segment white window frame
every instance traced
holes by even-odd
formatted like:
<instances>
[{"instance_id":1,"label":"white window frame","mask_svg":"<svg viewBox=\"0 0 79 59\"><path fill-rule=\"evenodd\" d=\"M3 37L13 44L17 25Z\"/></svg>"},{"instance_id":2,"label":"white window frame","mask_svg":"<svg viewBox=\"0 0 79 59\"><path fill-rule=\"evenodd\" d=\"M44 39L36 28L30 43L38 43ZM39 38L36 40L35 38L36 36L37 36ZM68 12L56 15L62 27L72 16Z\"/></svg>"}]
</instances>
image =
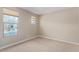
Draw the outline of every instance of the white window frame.
<instances>
[{"instance_id":1,"label":"white window frame","mask_svg":"<svg viewBox=\"0 0 79 59\"><path fill-rule=\"evenodd\" d=\"M36 24L37 22L37 20L35 16L31 16L31 24Z\"/></svg>"}]
</instances>

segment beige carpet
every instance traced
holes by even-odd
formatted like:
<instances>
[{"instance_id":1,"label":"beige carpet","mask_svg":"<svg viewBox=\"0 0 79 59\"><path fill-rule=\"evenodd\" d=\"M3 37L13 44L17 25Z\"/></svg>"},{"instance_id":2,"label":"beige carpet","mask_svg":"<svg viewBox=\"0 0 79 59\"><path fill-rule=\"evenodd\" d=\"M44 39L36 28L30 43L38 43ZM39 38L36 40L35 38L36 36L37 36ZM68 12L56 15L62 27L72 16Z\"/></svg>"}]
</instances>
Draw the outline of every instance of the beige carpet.
<instances>
[{"instance_id":1,"label":"beige carpet","mask_svg":"<svg viewBox=\"0 0 79 59\"><path fill-rule=\"evenodd\" d=\"M2 50L2 52L72 52L79 51L79 46L77 45L66 43L53 40L42 38L35 38L37 39L30 40L23 43L9 48Z\"/></svg>"}]
</instances>

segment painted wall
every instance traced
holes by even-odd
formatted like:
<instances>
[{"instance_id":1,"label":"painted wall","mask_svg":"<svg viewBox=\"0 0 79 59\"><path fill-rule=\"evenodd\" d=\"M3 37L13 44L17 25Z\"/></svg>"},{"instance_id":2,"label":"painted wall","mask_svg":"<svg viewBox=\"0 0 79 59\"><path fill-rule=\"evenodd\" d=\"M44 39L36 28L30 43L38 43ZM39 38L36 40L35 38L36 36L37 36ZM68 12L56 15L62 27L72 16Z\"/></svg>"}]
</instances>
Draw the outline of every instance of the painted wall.
<instances>
[{"instance_id":1,"label":"painted wall","mask_svg":"<svg viewBox=\"0 0 79 59\"><path fill-rule=\"evenodd\" d=\"M38 15L34 14L19 8L8 8L16 11L19 13L19 19L18 28L18 32L17 36L8 37L4 37L3 34L3 23L2 12L2 8L0 8L0 37L1 35L0 42L0 47L1 47L8 44L13 43L20 40L27 39L29 38L37 35L38 30L37 26L38 28L38 23L36 24L31 24L31 16L35 16L37 19L38 22Z\"/></svg>"},{"instance_id":2,"label":"painted wall","mask_svg":"<svg viewBox=\"0 0 79 59\"><path fill-rule=\"evenodd\" d=\"M48 37L54 39L54 38L58 40L62 40L72 42L78 42L79 44L79 8L69 8L71 9L62 10L57 12L51 13L46 14L41 16L40 19L40 35L43 36Z\"/></svg>"}]
</instances>

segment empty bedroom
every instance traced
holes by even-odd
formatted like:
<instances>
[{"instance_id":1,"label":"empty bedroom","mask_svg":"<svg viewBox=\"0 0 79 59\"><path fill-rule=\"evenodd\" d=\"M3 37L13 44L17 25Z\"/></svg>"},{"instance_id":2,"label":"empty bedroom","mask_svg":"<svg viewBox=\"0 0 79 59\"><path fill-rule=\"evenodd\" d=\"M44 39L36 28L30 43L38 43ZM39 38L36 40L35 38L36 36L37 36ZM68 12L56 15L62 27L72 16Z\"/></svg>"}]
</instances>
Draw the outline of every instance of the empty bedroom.
<instances>
[{"instance_id":1,"label":"empty bedroom","mask_svg":"<svg viewBox=\"0 0 79 59\"><path fill-rule=\"evenodd\" d=\"M79 8L77 7L0 7L0 52L79 52Z\"/></svg>"}]
</instances>

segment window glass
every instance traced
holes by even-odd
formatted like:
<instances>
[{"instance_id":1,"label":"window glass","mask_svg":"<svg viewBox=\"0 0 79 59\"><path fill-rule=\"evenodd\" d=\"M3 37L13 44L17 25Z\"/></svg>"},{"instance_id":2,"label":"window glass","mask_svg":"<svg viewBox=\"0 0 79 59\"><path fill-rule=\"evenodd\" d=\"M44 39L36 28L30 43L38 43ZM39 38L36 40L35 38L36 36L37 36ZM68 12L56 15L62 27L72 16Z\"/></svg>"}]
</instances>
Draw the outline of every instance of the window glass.
<instances>
[{"instance_id":1,"label":"window glass","mask_svg":"<svg viewBox=\"0 0 79 59\"><path fill-rule=\"evenodd\" d=\"M3 18L3 22L12 23L18 23L18 17L16 17L8 15L4 15Z\"/></svg>"},{"instance_id":2,"label":"window glass","mask_svg":"<svg viewBox=\"0 0 79 59\"><path fill-rule=\"evenodd\" d=\"M12 36L17 34L17 29L18 17L6 15L3 16L4 28L4 36Z\"/></svg>"},{"instance_id":3,"label":"window glass","mask_svg":"<svg viewBox=\"0 0 79 59\"><path fill-rule=\"evenodd\" d=\"M4 35L9 36L16 35L17 33L17 25L15 24L4 24Z\"/></svg>"}]
</instances>

